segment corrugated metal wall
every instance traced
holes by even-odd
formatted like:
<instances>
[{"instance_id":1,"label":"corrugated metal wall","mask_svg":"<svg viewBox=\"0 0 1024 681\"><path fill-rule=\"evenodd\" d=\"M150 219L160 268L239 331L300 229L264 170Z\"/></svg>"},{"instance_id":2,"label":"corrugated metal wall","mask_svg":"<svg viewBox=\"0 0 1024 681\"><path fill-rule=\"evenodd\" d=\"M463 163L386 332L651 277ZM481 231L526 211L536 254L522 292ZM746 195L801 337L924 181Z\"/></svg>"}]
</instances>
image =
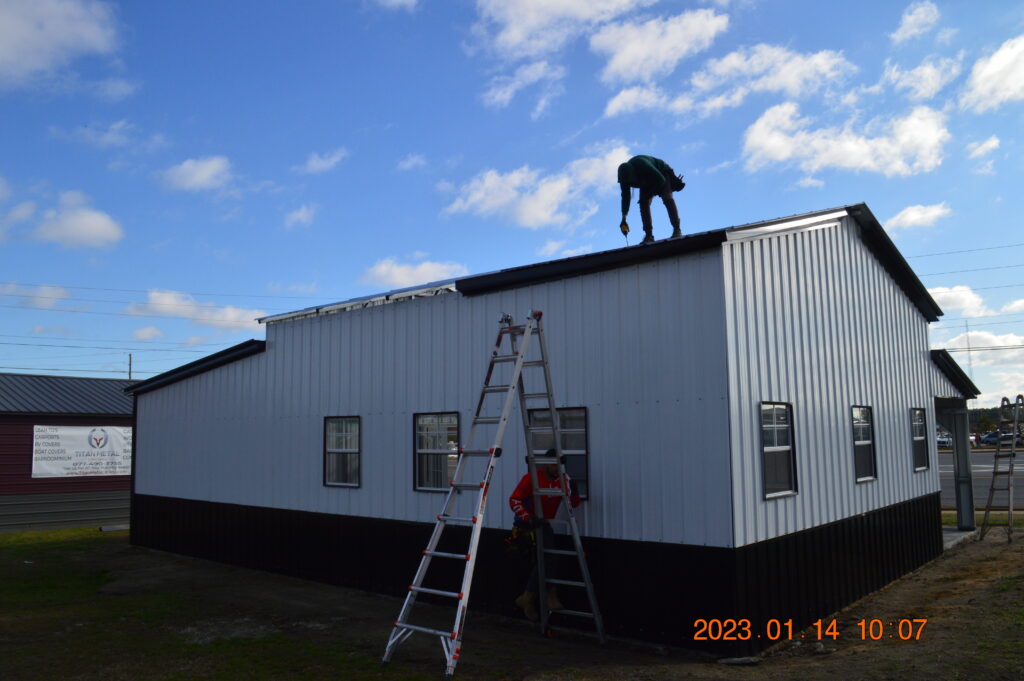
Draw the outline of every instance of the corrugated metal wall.
<instances>
[{"instance_id":1,"label":"corrugated metal wall","mask_svg":"<svg viewBox=\"0 0 1024 681\"><path fill-rule=\"evenodd\" d=\"M275 323L267 328L267 352L139 396L135 491L144 494L358 516L429 522L440 509L442 494L413 491L413 413L459 411L464 442L502 311L523 319L530 308L543 309L556 398L559 405L588 408L591 499L580 509L584 534L601 537L729 547L733 541L729 494L729 439L722 262L716 250L469 298L456 293L337 314ZM362 486L357 489L322 486L323 416L359 415L362 420ZM494 477L487 526L506 527L512 523L506 497L525 470L521 428L517 416L506 433L505 452Z\"/></svg>"},{"instance_id":2,"label":"corrugated metal wall","mask_svg":"<svg viewBox=\"0 0 1024 681\"><path fill-rule=\"evenodd\" d=\"M909 408L926 408L929 433L934 432L934 408L927 322L858 237L854 220L844 217L832 225L725 243L724 260L728 339L735 540L739 547L923 496L939 490L934 437L929 439L931 467L925 472L915 472L912 463ZM793 410L799 494L767 501L763 498L759 406L761 401L790 402ZM850 406L873 406L878 477L874 482L855 483Z\"/></svg>"}]
</instances>

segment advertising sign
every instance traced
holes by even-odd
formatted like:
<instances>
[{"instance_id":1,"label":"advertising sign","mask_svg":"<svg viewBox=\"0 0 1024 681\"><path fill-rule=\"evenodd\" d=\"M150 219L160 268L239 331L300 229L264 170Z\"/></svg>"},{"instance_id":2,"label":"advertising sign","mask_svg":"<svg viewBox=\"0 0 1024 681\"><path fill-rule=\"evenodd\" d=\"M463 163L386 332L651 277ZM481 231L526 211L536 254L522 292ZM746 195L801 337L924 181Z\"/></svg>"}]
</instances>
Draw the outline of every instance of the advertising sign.
<instances>
[{"instance_id":1,"label":"advertising sign","mask_svg":"<svg viewBox=\"0 0 1024 681\"><path fill-rule=\"evenodd\" d=\"M59 426L35 425L34 429L32 478L40 478L131 475L132 428L115 426Z\"/></svg>"}]
</instances>

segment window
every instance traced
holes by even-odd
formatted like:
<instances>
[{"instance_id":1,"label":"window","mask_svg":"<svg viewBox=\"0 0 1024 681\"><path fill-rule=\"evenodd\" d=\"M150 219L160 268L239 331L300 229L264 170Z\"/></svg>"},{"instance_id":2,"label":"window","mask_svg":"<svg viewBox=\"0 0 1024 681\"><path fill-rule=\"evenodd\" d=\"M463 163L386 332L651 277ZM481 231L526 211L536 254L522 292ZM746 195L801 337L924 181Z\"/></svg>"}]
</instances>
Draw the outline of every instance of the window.
<instances>
[{"instance_id":1,"label":"window","mask_svg":"<svg viewBox=\"0 0 1024 681\"><path fill-rule=\"evenodd\" d=\"M449 490L449 484L454 478L454 474L458 459L459 437L458 413L449 413L414 414L415 490Z\"/></svg>"},{"instance_id":2,"label":"window","mask_svg":"<svg viewBox=\"0 0 1024 681\"><path fill-rule=\"evenodd\" d=\"M928 458L928 448L926 436L926 417L924 409L916 408L910 409L911 421L911 431L913 462L915 470L919 471L927 469L929 465Z\"/></svg>"},{"instance_id":3,"label":"window","mask_svg":"<svg viewBox=\"0 0 1024 681\"><path fill-rule=\"evenodd\" d=\"M872 408L865 406L852 406L852 418L855 466L855 473L857 482L874 480L877 474L873 433L873 421Z\"/></svg>"},{"instance_id":4,"label":"window","mask_svg":"<svg viewBox=\"0 0 1024 681\"><path fill-rule=\"evenodd\" d=\"M324 485L341 486L358 487L360 483L360 416L347 416L345 417L325 417L324 442Z\"/></svg>"},{"instance_id":5,"label":"window","mask_svg":"<svg viewBox=\"0 0 1024 681\"><path fill-rule=\"evenodd\" d=\"M795 494L797 490L796 469L791 406L784 403L762 402L761 407L761 427L764 498Z\"/></svg>"},{"instance_id":6,"label":"window","mask_svg":"<svg viewBox=\"0 0 1024 681\"><path fill-rule=\"evenodd\" d=\"M589 495L587 418L586 408L579 407L557 409L561 439L562 454L566 457L565 468L582 499L587 499ZM532 446L535 455L541 455L554 446L552 431L531 432ZM550 410L546 409L530 409L528 413L531 427L551 426Z\"/></svg>"}]
</instances>

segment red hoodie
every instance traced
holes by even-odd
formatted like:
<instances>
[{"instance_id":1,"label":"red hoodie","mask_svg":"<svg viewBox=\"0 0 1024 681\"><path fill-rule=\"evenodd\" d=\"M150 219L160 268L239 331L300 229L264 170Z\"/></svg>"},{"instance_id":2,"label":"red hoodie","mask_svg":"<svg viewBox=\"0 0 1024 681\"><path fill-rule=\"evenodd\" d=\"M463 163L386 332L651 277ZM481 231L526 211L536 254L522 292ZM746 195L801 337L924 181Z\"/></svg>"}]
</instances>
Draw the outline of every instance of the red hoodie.
<instances>
[{"instance_id":1,"label":"red hoodie","mask_svg":"<svg viewBox=\"0 0 1024 681\"><path fill-rule=\"evenodd\" d=\"M528 472L522 478L512 493L509 499L509 504L515 515L517 520L528 523L533 515L533 488L531 476ZM544 518L549 519L554 518L559 508L562 498L558 496L543 496L541 500ZM559 488L559 478L549 479L542 470L538 469L537 474L540 488ZM579 506L581 500L578 494L571 493L570 500L573 508ZM564 474L564 481L571 491L569 474Z\"/></svg>"}]
</instances>

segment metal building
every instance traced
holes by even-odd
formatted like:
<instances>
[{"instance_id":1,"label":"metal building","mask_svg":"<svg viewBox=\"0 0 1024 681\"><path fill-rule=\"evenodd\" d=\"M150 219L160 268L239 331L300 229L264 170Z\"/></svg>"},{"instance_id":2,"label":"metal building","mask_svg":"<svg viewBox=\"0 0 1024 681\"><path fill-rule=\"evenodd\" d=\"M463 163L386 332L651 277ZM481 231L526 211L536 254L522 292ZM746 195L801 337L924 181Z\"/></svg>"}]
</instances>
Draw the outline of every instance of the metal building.
<instances>
[{"instance_id":1,"label":"metal building","mask_svg":"<svg viewBox=\"0 0 1024 681\"><path fill-rule=\"evenodd\" d=\"M135 385L137 424L131 539L138 544L386 592L405 590L446 488L450 455L466 434L500 313L543 310L556 398L573 474L587 497L578 514L598 594L611 633L724 650L754 650L772 641L694 642L695 618L744 618L756 625L792 619L797 630L922 564L942 552L935 432L937 368L929 352L928 325L942 313L864 203L475 276L265 318L267 341L247 343ZM524 444L511 437L496 472L472 606L507 611L521 584L502 556L502 538L512 519L504 498L524 472Z\"/></svg>"},{"instance_id":2,"label":"metal building","mask_svg":"<svg viewBox=\"0 0 1024 681\"><path fill-rule=\"evenodd\" d=\"M130 494L130 459L111 449L118 440L129 451L132 420L132 399L123 392L134 382L125 380L15 374L0 374L0 532L61 527L117 525L128 523ZM85 439L95 430L91 448ZM82 455L74 455L77 441Z\"/></svg>"}]
</instances>

